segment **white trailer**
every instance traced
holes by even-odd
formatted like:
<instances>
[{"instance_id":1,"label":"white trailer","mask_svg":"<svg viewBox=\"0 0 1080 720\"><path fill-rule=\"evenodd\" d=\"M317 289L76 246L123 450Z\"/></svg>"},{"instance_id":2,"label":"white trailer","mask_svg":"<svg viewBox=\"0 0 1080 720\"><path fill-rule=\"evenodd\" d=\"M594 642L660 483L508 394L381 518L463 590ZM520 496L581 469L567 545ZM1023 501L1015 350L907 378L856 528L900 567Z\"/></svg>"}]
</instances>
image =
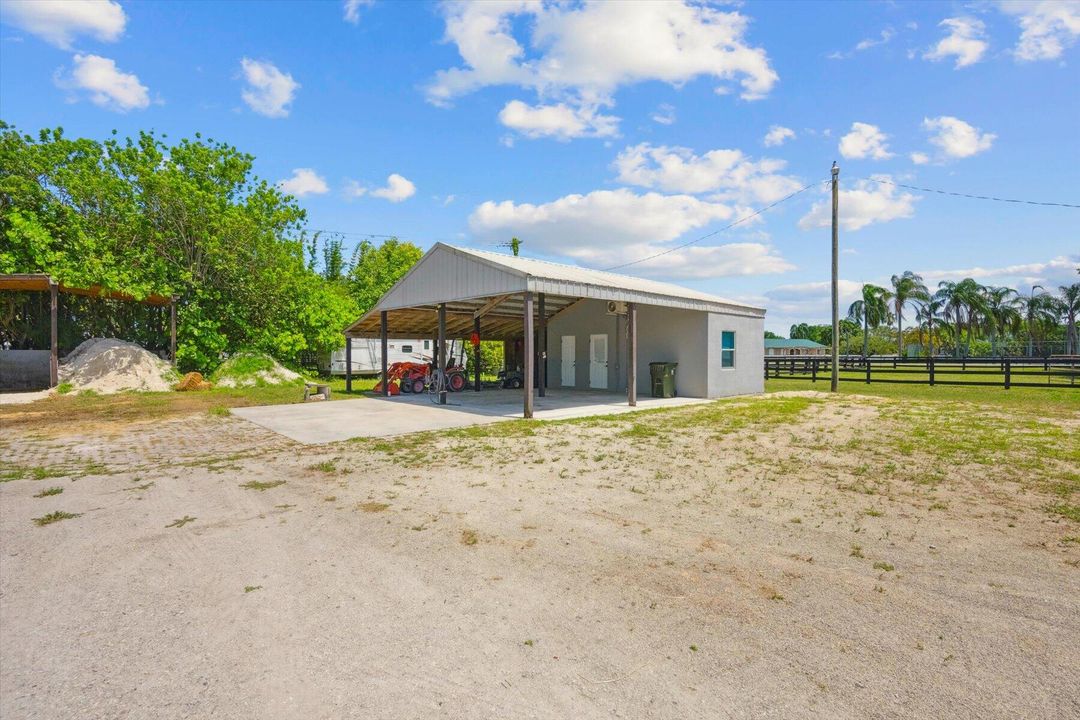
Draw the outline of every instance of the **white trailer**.
<instances>
[{"instance_id":1,"label":"white trailer","mask_svg":"<svg viewBox=\"0 0 1080 720\"><path fill-rule=\"evenodd\" d=\"M352 338L352 374L356 376L375 376L381 374L381 342L377 339ZM432 361L433 339L396 339L392 338L388 340L387 366L397 362L407 362L428 363ZM344 347L331 353L328 370L329 374L344 376L346 372L346 351ZM458 359L461 353L460 341L448 343L448 362L452 362L450 358ZM468 353L465 353L464 363L468 363Z\"/></svg>"}]
</instances>

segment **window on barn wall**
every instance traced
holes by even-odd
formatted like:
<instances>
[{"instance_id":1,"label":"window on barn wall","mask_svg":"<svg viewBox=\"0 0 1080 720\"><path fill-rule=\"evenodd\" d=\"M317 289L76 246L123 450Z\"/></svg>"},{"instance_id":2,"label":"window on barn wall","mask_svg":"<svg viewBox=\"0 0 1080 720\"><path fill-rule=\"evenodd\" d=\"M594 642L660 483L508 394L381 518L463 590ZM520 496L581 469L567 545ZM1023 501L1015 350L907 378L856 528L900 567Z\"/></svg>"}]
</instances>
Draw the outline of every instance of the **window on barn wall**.
<instances>
[{"instance_id":1,"label":"window on barn wall","mask_svg":"<svg viewBox=\"0 0 1080 720\"><path fill-rule=\"evenodd\" d=\"M424 340L423 342L423 346L425 350L429 350L430 348L430 341L428 340Z\"/></svg>"},{"instance_id":2,"label":"window on barn wall","mask_svg":"<svg viewBox=\"0 0 1080 720\"><path fill-rule=\"evenodd\" d=\"M731 331L723 331L721 337L721 368L735 368L735 332Z\"/></svg>"},{"instance_id":3,"label":"window on barn wall","mask_svg":"<svg viewBox=\"0 0 1080 720\"><path fill-rule=\"evenodd\" d=\"M411 345L403 345L402 348L402 352L405 353L412 353L413 351L413 346Z\"/></svg>"}]
</instances>

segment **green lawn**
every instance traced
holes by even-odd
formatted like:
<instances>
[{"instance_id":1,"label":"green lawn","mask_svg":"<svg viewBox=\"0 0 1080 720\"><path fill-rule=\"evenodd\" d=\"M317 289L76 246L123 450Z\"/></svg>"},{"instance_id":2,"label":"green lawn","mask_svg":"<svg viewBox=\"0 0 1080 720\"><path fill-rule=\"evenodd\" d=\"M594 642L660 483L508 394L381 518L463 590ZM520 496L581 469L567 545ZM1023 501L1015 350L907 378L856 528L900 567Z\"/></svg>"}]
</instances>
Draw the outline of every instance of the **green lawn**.
<instances>
[{"instance_id":1,"label":"green lawn","mask_svg":"<svg viewBox=\"0 0 1080 720\"><path fill-rule=\"evenodd\" d=\"M895 399L935 400L995 406L1005 409L1024 411L1036 415L1068 415L1080 412L1080 385L1075 387L1063 386L1028 388L1015 387L1007 390L1003 387L930 385L926 384L898 384L879 382L866 383L853 373L843 373L839 387L840 394L874 396ZM815 390L825 392L829 390L829 378L826 374L813 383L810 379L770 379L765 382L766 392L798 390ZM881 377L887 379L913 379L926 380L926 376L918 375L880 373Z\"/></svg>"}]
</instances>

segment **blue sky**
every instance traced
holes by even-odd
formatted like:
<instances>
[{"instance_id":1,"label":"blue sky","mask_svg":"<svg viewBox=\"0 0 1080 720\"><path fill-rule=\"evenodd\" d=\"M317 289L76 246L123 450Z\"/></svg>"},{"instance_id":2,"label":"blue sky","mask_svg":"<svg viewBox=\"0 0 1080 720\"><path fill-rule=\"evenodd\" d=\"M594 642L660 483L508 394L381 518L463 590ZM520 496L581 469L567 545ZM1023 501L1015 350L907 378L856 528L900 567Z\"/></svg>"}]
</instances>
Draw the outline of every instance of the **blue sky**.
<instances>
[{"instance_id":1,"label":"blue sky","mask_svg":"<svg viewBox=\"0 0 1080 720\"><path fill-rule=\"evenodd\" d=\"M912 268L930 282L972 275L986 284L1055 285L1075 281L1080 255L1080 210L1008 204L928 195L865 178L1004 197L1080 204L1080 2L624 4L309 2L4 2L0 36L0 117L27 132L59 124L71 135L101 138L151 128L176 140L200 132L256 155L256 173L295 192L309 214L309 229L347 231L349 243L392 233L426 247L437 240L486 248L519 236L525 254L604 268L643 258L706 235L810 183L826 180L833 159L841 165L841 279L845 303L863 281L887 282L891 274ZM673 281L769 308L767 328L784 332L793 321L826 321L828 310L829 233L824 185L805 191L760 217L683 250L621 270Z\"/></svg>"}]
</instances>

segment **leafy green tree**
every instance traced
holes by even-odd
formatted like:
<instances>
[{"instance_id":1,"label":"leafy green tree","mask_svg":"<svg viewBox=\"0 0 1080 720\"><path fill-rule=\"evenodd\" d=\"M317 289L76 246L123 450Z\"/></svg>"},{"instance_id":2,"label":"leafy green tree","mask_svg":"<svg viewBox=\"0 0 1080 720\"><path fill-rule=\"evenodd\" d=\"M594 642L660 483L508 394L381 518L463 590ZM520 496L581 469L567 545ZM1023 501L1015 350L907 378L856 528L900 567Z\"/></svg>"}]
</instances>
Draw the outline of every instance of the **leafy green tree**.
<instances>
[{"instance_id":1,"label":"leafy green tree","mask_svg":"<svg viewBox=\"0 0 1080 720\"><path fill-rule=\"evenodd\" d=\"M252 174L253 157L227 144L196 137L167 146L163 137L142 131L137 138L98 140L66 138L61 128L43 130L35 137L0 123L0 272L41 272L75 287L99 286L141 297L154 293L178 297L178 362L182 369L212 370L223 354L246 348L263 351L287 362L295 362L300 352L329 350L340 343L341 329L358 314L356 304L344 289L333 287L304 263L304 211L291 198Z\"/></svg>"},{"instance_id":2,"label":"leafy green tree","mask_svg":"<svg viewBox=\"0 0 1080 720\"><path fill-rule=\"evenodd\" d=\"M1080 312L1080 282L1065 286L1059 286L1061 311L1066 320L1066 346L1065 353L1069 355L1080 354L1080 342L1078 342L1077 317Z\"/></svg>"},{"instance_id":3,"label":"leafy green tree","mask_svg":"<svg viewBox=\"0 0 1080 720\"><path fill-rule=\"evenodd\" d=\"M990 335L990 354L998 354L998 336L1018 332L1022 324L1022 318L1019 307L1018 293L1013 289L1006 287L989 286L980 288L982 297L980 303L983 313L984 324Z\"/></svg>"},{"instance_id":4,"label":"leafy green tree","mask_svg":"<svg viewBox=\"0 0 1080 720\"><path fill-rule=\"evenodd\" d=\"M890 319L888 304L890 293L884 288L871 284L863 284L861 292L861 299L852 303L848 310L848 317L851 321L862 324L863 347L862 352L863 356L867 357L869 346L869 330L888 323Z\"/></svg>"},{"instance_id":5,"label":"leafy green tree","mask_svg":"<svg viewBox=\"0 0 1080 720\"><path fill-rule=\"evenodd\" d=\"M897 323L897 356L903 356L903 330L904 308L910 301L923 300L929 297L929 292L924 283L921 276L911 271L906 271L899 275L893 275L891 279L893 310Z\"/></svg>"},{"instance_id":6,"label":"leafy green tree","mask_svg":"<svg viewBox=\"0 0 1080 720\"><path fill-rule=\"evenodd\" d=\"M377 246L366 240L360 243L354 252L348 273L348 284L351 295L357 303L361 313L365 312L374 307L379 298L384 294L403 276L408 272L423 255L422 250L414 244L391 238Z\"/></svg>"}]
</instances>

